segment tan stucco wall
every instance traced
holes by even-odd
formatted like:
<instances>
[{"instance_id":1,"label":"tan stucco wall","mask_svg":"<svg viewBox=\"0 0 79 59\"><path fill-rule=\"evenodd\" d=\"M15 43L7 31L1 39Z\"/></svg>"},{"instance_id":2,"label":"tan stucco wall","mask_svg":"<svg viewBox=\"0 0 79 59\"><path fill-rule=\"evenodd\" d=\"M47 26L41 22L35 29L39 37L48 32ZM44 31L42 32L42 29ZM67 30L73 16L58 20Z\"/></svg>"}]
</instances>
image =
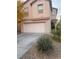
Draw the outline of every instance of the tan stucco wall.
<instances>
[{"instance_id":1,"label":"tan stucco wall","mask_svg":"<svg viewBox=\"0 0 79 59\"><path fill-rule=\"evenodd\" d=\"M24 6L27 7L29 8L29 16L26 17L27 19L34 18L46 17L50 17L50 11L49 2L47 1L43 1L45 0L41 1L42 2L39 1L35 2L31 7L30 3L33 1L30 1ZM38 9L37 8L38 4L43 4L43 10L44 12L40 14L39 12L38 14Z\"/></svg>"},{"instance_id":2,"label":"tan stucco wall","mask_svg":"<svg viewBox=\"0 0 79 59\"><path fill-rule=\"evenodd\" d=\"M51 20L50 19L46 21L45 26L45 32L49 34L51 31Z\"/></svg>"},{"instance_id":3,"label":"tan stucco wall","mask_svg":"<svg viewBox=\"0 0 79 59\"><path fill-rule=\"evenodd\" d=\"M30 5L31 1L29 1L29 2L25 4L24 8L28 7L28 14L29 12L28 16L24 17L27 18L25 19L32 18L32 9ZM26 11L26 10L25 9L25 11Z\"/></svg>"},{"instance_id":4,"label":"tan stucco wall","mask_svg":"<svg viewBox=\"0 0 79 59\"><path fill-rule=\"evenodd\" d=\"M51 21L52 15L50 14L52 14L50 9L49 2L48 1L44 1L40 2L39 1L35 2L31 7L30 3L34 0L32 0L26 4L25 3L25 7L28 7L29 9L29 16L26 17L26 19L31 19L38 18L47 17L51 19L45 20L45 23L37 23L35 26L35 23L30 24L32 23L28 24L23 24L23 32L31 32L32 34L32 31L35 33L39 32L38 33L44 32L42 33L50 33L51 29ZM38 4L43 4L43 10L44 12L40 14L38 13L38 9L37 8ZM35 28L36 26L37 28L38 29ZM38 24L38 25L37 26L37 24Z\"/></svg>"},{"instance_id":5,"label":"tan stucco wall","mask_svg":"<svg viewBox=\"0 0 79 59\"><path fill-rule=\"evenodd\" d=\"M49 11L50 11L49 5L48 1L41 1L43 2L37 1L37 2L33 4L32 8L33 14L32 12L33 18L37 18L36 17L38 18L43 17L49 17L50 15ZM38 11L37 7L39 4L43 4L43 13L39 14L41 13L38 13Z\"/></svg>"},{"instance_id":6,"label":"tan stucco wall","mask_svg":"<svg viewBox=\"0 0 79 59\"><path fill-rule=\"evenodd\" d=\"M23 25L24 29L23 28L23 32L30 33L44 33L49 34L51 31L51 21L50 20L46 20L43 24L42 22L40 23L27 23Z\"/></svg>"}]
</instances>

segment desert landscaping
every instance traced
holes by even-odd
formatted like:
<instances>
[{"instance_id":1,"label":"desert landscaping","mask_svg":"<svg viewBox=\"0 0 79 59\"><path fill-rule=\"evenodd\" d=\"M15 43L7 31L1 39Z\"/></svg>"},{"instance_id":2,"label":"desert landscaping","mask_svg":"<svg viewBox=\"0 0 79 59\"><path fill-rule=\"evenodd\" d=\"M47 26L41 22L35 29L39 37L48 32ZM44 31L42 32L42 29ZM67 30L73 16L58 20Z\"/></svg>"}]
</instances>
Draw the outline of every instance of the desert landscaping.
<instances>
[{"instance_id":1,"label":"desert landscaping","mask_svg":"<svg viewBox=\"0 0 79 59\"><path fill-rule=\"evenodd\" d=\"M53 42L53 47L54 49L49 52L51 53L47 54L43 54L36 49L36 44L35 44L30 48L28 52L25 53L21 59L61 59L61 43L54 41Z\"/></svg>"}]
</instances>

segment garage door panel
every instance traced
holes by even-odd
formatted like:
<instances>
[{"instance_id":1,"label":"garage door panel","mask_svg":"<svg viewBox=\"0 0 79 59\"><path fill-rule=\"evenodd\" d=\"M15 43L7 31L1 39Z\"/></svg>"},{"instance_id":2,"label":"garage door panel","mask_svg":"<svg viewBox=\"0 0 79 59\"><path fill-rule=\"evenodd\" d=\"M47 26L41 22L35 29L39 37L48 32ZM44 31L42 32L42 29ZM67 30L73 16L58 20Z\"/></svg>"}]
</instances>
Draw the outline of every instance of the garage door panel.
<instances>
[{"instance_id":1,"label":"garage door panel","mask_svg":"<svg viewBox=\"0 0 79 59\"><path fill-rule=\"evenodd\" d=\"M30 23L28 24L24 24L24 32L33 33L44 33L45 31L45 23L31 23L33 24Z\"/></svg>"}]
</instances>

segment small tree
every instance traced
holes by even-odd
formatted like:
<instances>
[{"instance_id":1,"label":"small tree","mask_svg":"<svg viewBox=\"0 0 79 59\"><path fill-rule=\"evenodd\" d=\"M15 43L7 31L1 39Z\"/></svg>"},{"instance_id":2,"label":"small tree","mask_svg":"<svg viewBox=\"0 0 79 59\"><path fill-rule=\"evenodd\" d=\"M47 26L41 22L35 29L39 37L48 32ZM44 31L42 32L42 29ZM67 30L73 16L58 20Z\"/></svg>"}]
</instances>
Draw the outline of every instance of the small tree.
<instances>
[{"instance_id":1,"label":"small tree","mask_svg":"<svg viewBox=\"0 0 79 59\"><path fill-rule=\"evenodd\" d=\"M52 30L53 35L53 39L57 41L61 42L61 20L58 22L57 22L54 30Z\"/></svg>"},{"instance_id":2,"label":"small tree","mask_svg":"<svg viewBox=\"0 0 79 59\"><path fill-rule=\"evenodd\" d=\"M17 21L22 21L23 19L26 15L26 12L25 14L23 7L24 9L24 3L22 3L19 1L17 1Z\"/></svg>"},{"instance_id":3,"label":"small tree","mask_svg":"<svg viewBox=\"0 0 79 59\"><path fill-rule=\"evenodd\" d=\"M19 1L17 1L17 31L18 33L21 32L21 28L23 27L23 20L26 15L25 11L24 10L24 3L23 3Z\"/></svg>"}]
</instances>

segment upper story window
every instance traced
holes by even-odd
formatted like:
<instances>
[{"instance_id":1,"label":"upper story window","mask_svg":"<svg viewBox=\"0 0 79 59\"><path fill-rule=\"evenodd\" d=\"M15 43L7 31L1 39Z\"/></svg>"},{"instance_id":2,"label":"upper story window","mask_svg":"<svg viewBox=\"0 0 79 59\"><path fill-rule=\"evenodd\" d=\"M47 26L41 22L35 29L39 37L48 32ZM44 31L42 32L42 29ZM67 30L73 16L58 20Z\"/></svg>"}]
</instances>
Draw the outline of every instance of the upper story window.
<instances>
[{"instance_id":1,"label":"upper story window","mask_svg":"<svg viewBox=\"0 0 79 59\"><path fill-rule=\"evenodd\" d=\"M53 10L53 15L57 14L56 13L56 10L54 8Z\"/></svg>"},{"instance_id":2,"label":"upper story window","mask_svg":"<svg viewBox=\"0 0 79 59\"><path fill-rule=\"evenodd\" d=\"M30 15L29 14L29 10L27 6L25 9L26 16Z\"/></svg>"},{"instance_id":3,"label":"upper story window","mask_svg":"<svg viewBox=\"0 0 79 59\"><path fill-rule=\"evenodd\" d=\"M43 4L39 4L38 7L38 11L39 13L43 13Z\"/></svg>"}]
</instances>

